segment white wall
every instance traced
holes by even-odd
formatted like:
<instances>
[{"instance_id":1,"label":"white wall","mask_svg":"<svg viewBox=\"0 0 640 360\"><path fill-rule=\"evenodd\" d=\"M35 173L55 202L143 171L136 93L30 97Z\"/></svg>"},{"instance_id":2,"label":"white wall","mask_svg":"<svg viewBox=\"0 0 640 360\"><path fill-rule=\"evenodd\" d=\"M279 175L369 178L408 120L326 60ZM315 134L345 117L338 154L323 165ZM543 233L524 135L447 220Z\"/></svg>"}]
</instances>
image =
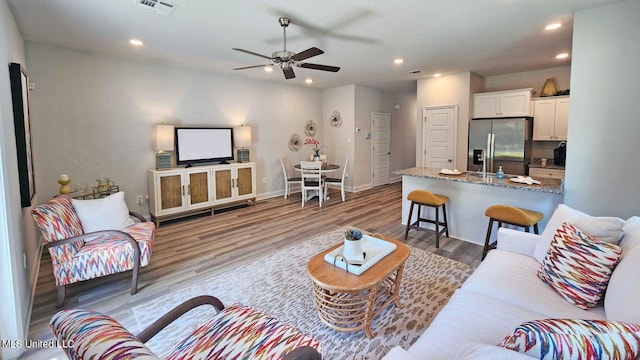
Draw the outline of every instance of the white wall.
<instances>
[{"instance_id":1,"label":"white wall","mask_svg":"<svg viewBox=\"0 0 640 360\"><path fill-rule=\"evenodd\" d=\"M638 139L640 132L639 70L638 63L640 56L640 27L638 23L640 16L640 1L628 0L622 2L576 13L574 21L571 103L568 134L571 140L567 150L567 159L565 201L568 205L594 215L604 215L626 217L640 214L640 181L640 147Z\"/></svg>"},{"instance_id":2,"label":"white wall","mask_svg":"<svg viewBox=\"0 0 640 360\"><path fill-rule=\"evenodd\" d=\"M176 125L251 125L252 132L251 160L256 162L257 192L262 197L282 194L284 181L278 158L286 155L292 163L309 155L309 149L292 153L288 148L288 141L292 133L297 133L304 137L304 126L308 120L321 121L322 111L322 91L315 89L276 83L249 80L175 67L163 64L127 60L33 43L27 43L27 57L32 81L36 83L36 89L32 94L32 108L35 161L42 199L47 199L56 194L59 186L56 182L59 174L68 173L72 181L71 188L94 181L100 177L111 177L126 193L126 199L131 209L148 214L148 208L135 205L136 194L148 194L146 172L155 167L155 154L152 147L152 130L154 125L163 122Z\"/></svg>"},{"instance_id":3,"label":"white wall","mask_svg":"<svg viewBox=\"0 0 640 360\"><path fill-rule=\"evenodd\" d=\"M415 136L416 140L416 159L415 166L422 166L423 158L422 148L423 148L422 138L423 124L423 108L428 107L448 105L458 105L457 140L456 147L455 168L466 169L467 158L468 124L470 117L472 84L476 83L477 75L467 72L435 78L431 78L419 79L417 85L417 124Z\"/></svg>"},{"instance_id":4,"label":"white wall","mask_svg":"<svg viewBox=\"0 0 640 360\"><path fill-rule=\"evenodd\" d=\"M323 90L323 117L321 122L321 126L323 135L323 144L327 144L324 150L327 154L329 161L333 163L342 163L347 156L351 159L347 174L345 181L345 187L352 191L354 187L353 175L355 152L354 138L355 120L355 85L348 85L336 88ZM340 127L333 127L329 125L329 118L334 111L338 111L341 115L342 123Z\"/></svg>"},{"instance_id":5,"label":"white wall","mask_svg":"<svg viewBox=\"0 0 640 360\"><path fill-rule=\"evenodd\" d=\"M9 75L8 63L13 62L25 64L24 44L6 0L0 0L0 57L2 65L0 71L0 245L0 339L11 340L25 339L28 325L30 302L29 274L23 265L23 254L35 246L24 241L31 236L26 233L34 230L32 224L27 221L29 217L29 208L21 209L17 165L17 158ZM3 347L0 350L0 358L9 359L16 358L23 349Z\"/></svg>"},{"instance_id":6,"label":"white wall","mask_svg":"<svg viewBox=\"0 0 640 360\"><path fill-rule=\"evenodd\" d=\"M415 118L417 104L415 89L412 93L406 93L396 94L394 104L400 105L400 109L393 109L391 120L391 172L404 169L414 167L416 163L416 138L415 136L417 124ZM403 178L399 176L391 175L391 182L399 181Z\"/></svg>"},{"instance_id":7,"label":"white wall","mask_svg":"<svg viewBox=\"0 0 640 360\"><path fill-rule=\"evenodd\" d=\"M555 81L557 90L561 90L570 89L571 77L571 66L558 67L502 75L485 77L484 83L484 87L481 92L508 90L522 88L533 88L536 92L535 96L540 96L545 80L552 77Z\"/></svg>"}]
</instances>

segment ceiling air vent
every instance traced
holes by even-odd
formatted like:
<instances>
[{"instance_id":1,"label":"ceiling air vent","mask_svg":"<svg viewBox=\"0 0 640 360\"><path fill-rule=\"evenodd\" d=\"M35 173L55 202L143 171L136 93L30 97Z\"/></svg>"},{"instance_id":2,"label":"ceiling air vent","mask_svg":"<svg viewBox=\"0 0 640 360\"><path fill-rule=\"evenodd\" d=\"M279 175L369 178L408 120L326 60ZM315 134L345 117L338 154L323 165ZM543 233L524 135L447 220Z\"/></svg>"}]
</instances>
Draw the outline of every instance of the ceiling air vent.
<instances>
[{"instance_id":1,"label":"ceiling air vent","mask_svg":"<svg viewBox=\"0 0 640 360\"><path fill-rule=\"evenodd\" d=\"M167 1L153 0L134 0L138 5L143 8L154 11L156 13L164 15L169 15L176 9L176 4Z\"/></svg>"}]
</instances>

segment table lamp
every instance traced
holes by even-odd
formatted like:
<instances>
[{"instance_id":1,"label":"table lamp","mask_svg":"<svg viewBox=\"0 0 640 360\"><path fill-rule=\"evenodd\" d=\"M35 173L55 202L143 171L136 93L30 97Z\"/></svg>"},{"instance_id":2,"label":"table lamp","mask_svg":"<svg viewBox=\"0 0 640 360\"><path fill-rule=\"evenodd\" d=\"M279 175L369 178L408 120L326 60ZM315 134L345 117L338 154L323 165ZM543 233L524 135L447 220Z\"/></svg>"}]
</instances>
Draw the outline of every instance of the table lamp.
<instances>
[{"instance_id":1,"label":"table lamp","mask_svg":"<svg viewBox=\"0 0 640 360\"><path fill-rule=\"evenodd\" d=\"M250 156L248 147L252 146L251 145L251 126L242 126L234 128L234 144L237 148L237 153L236 162L250 162Z\"/></svg>"},{"instance_id":2,"label":"table lamp","mask_svg":"<svg viewBox=\"0 0 640 360\"><path fill-rule=\"evenodd\" d=\"M174 151L174 125L161 125L163 124L155 126L155 150L157 151L156 158L156 169L158 170L171 169L171 155L168 151Z\"/></svg>"}]
</instances>

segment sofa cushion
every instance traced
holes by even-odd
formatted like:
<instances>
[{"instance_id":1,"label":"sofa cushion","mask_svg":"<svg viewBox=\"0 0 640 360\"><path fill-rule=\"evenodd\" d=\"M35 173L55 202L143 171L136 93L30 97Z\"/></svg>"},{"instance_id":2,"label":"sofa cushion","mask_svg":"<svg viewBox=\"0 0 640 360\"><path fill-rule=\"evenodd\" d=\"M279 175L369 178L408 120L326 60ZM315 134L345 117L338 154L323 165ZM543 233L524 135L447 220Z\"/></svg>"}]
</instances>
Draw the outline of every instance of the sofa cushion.
<instances>
[{"instance_id":1,"label":"sofa cushion","mask_svg":"<svg viewBox=\"0 0 640 360\"><path fill-rule=\"evenodd\" d=\"M82 200L72 199L73 206L79 218L85 233L88 233L103 230L120 230L134 224L133 220L129 216L129 211L124 200L124 192L119 192L103 198L90 200Z\"/></svg>"},{"instance_id":2,"label":"sofa cushion","mask_svg":"<svg viewBox=\"0 0 640 360\"><path fill-rule=\"evenodd\" d=\"M598 307L587 310L580 309L569 303L536 275L540 265L534 258L503 250L497 249L489 252L486 258L462 286L462 288L475 291L508 303L522 307L543 315L542 317L565 317L605 319L603 307Z\"/></svg>"},{"instance_id":3,"label":"sofa cushion","mask_svg":"<svg viewBox=\"0 0 640 360\"><path fill-rule=\"evenodd\" d=\"M460 349L455 358L457 360L476 360L480 359L503 360L533 360L533 358L525 354L502 347L496 346L496 345L472 343L468 343L461 346Z\"/></svg>"},{"instance_id":4,"label":"sofa cushion","mask_svg":"<svg viewBox=\"0 0 640 360\"><path fill-rule=\"evenodd\" d=\"M557 231L547 255L542 263L538 272L538 276L547 283L569 302L582 309L587 309L596 305L604 294L612 272L621 257L621 249L617 246L591 238L570 224L565 222Z\"/></svg>"},{"instance_id":5,"label":"sofa cushion","mask_svg":"<svg viewBox=\"0 0 640 360\"><path fill-rule=\"evenodd\" d=\"M425 331L407 351L414 356L424 360L449 360L454 359L461 345L467 343L480 343L496 345L519 324L526 321L543 318L543 315L513 304L507 303L490 296L462 288L457 290L447 304L438 314Z\"/></svg>"},{"instance_id":6,"label":"sofa cushion","mask_svg":"<svg viewBox=\"0 0 640 360\"><path fill-rule=\"evenodd\" d=\"M623 236L624 232L623 227L625 223L623 219L616 217L593 217L582 217L575 219L572 223L574 226L590 236L599 240L617 245Z\"/></svg>"},{"instance_id":7,"label":"sofa cushion","mask_svg":"<svg viewBox=\"0 0 640 360\"><path fill-rule=\"evenodd\" d=\"M536 248L534 251L534 257L540 264L546 256L546 255L557 229L565 222L571 223L575 220L582 217L590 217L587 214L571 208L563 204L559 204L545 226L545 228L540 237L540 241L536 244Z\"/></svg>"},{"instance_id":8,"label":"sofa cushion","mask_svg":"<svg viewBox=\"0 0 640 360\"><path fill-rule=\"evenodd\" d=\"M632 217L626 221L624 228L625 232L624 236L620 244L623 250L621 260L613 272L610 279L605 296L604 305L608 319L628 322L640 324L640 285L640 271L638 271L638 264L640 264L640 247L636 245L640 244L640 217Z\"/></svg>"},{"instance_id":9,"label":"sofa cushion","mask_svg":"<svg viewBox=\"0 0 640 360\"><path fill-rule=\"evenodd\" d=\"M636 246L640 245L640 217L638 216L628 218L623 227L624 234L622 239L619 244L623 249L623 254Z\"/></svg>"},{"instance_id":10,"label":"sofa cushion","mask_svg":"<svg viewBox=\"0 0 640 360\"><path fill-rule=\"evenodd\" d=\"M634 360L639 353L640 345L640 326L628 323L598 320L552 319L530 321L518 326L513 333L505 337L500 346L524 353L530 356L540 359L558 359L562 358L581 359L625 359Z\"/></svg>"}]
</instances>

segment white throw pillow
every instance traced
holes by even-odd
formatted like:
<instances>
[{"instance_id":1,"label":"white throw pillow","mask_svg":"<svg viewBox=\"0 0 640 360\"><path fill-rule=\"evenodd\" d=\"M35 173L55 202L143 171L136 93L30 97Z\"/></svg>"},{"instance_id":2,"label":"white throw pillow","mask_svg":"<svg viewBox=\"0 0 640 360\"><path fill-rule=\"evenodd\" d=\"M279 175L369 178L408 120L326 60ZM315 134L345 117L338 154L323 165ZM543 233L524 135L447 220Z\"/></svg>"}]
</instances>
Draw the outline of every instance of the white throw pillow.
<instances>
[{"instance_id":1,"label":"white throw pillow","mask_svg":"<svg viewBox=\"0 0 640 360\"><path fill-rule=\"evenodd\" d=\"M616 245L620 242L624 234L623 227L625 223L623 219L616 217L593 217L582 217L573 221L572 224L590 236L599 240Z\"/></svg>"},{"instance_id":2,"label":"white throw pillow","mask_svg":"<svg viewBox=\"0 0 640 360\"><path fill-rule=\"evenodd\" d=\"M124 200L124 192L120 192L101 199L87 200L82 200L72 199L72 204L79 218L85 233L87 233L104 230L120 230L134 224L134 222L129 216L129 211Z\"/></svg>"},{"instance_id":3,"label":"white throw pillow","mask_svg":"<svg viewBox=\"0 0 640 360\"><path fill-rule=\"evenodd\" d=\"M563 204L559 204L558 206L547 223L545 228L540 237L533 254L533 256L539 264L545 259L548 250L558 228L565 222L571 223L575 220L581 217L588 217L589 215L569 207Z\"/></svg>"}]
</instances>

